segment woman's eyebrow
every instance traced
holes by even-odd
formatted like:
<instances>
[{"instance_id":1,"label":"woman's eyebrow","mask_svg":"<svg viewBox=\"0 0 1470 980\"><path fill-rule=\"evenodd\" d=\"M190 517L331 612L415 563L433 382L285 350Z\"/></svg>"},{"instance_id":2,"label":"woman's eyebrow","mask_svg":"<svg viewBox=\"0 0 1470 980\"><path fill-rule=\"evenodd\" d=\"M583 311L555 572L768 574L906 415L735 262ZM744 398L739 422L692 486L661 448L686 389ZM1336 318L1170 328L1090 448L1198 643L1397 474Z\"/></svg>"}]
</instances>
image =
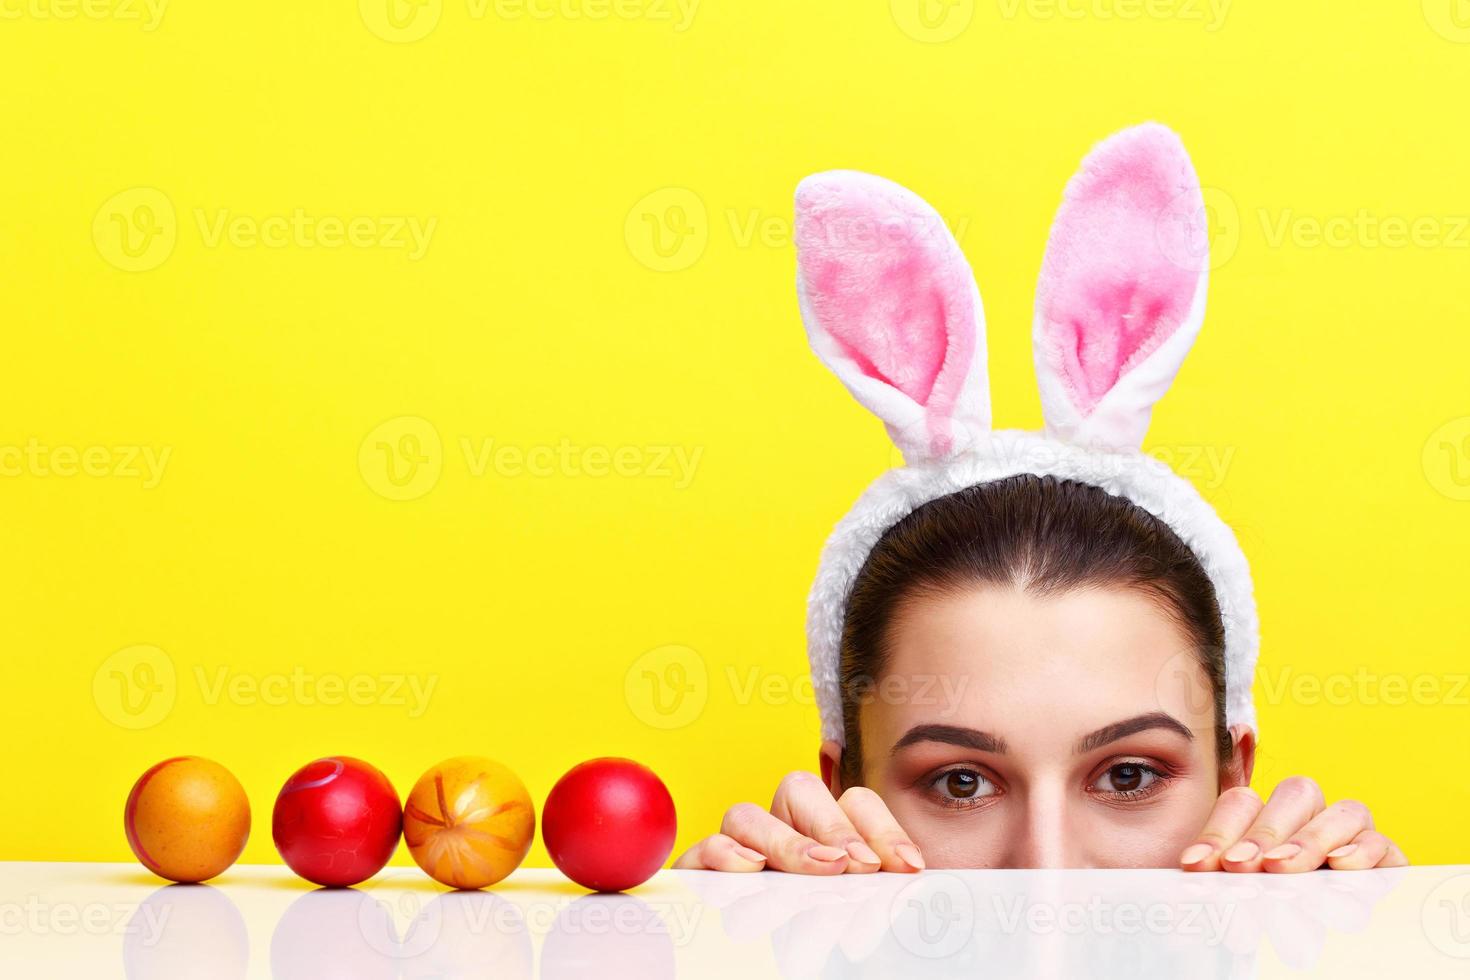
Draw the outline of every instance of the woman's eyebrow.
<instances>
[{"instance_id":1,"label":"woman's eyebrow","mask_svg":"<svg viewBox=\"0 0 1470 980\"><path fill-rule=\"evenodd\" d=\"M1005 739L980 730L957 726L933 724L923 724L909 729L893 748L892 752L896 753L907 746L921 742L939 742L992 753L1001 754L1007 751Z\"/></svg>"},{"instance_id":2,"label":"woman's eyebrow","mask_svg":"<svg viewBox=\"0 0 1470 980\"><path fill-rule=\"evenodd\" d=\"M1161 712L1156 712L1141 715L1105 726L1083 737L1077 744L1074 750L1075 754L1084 754L1123 738L1144 731L1158 729L1168 730L1180 735L1189 740L1193 740L1193 734L1189 728L1168 714Z\"/></svg>"}]
</instances>

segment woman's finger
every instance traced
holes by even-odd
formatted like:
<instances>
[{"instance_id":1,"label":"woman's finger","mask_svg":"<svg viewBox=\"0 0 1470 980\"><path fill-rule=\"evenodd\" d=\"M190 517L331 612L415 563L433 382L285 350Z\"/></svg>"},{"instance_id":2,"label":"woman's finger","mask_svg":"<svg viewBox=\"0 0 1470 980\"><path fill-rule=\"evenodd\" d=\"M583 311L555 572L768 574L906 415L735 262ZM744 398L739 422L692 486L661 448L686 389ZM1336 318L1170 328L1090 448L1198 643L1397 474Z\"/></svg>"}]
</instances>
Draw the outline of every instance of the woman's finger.
<instances>
[{"instance_id":1,"label":"woman's finger","mask_svg":"<svg viewBox=\"0 0 1470 980\"><path fill-rule=\"evenodd\" d=\"M1409 865L1410 861L1398 845L1390 840L1388 844L1388 851L1385 857L1375 866L1381 868L1404 867Z\"/></svg>"},{"instance_id":2,"label":"woman's finger","mask_svg":"<svg viewBox=\"0 0 1470 980\"><path fill-rule=\"evenodd\" d=\"M1361 832L1349 842L1329 852L1327 856L1328 865L1335 870L1363 870L1379 867L1397 867L1406 866L1408 862L1402 851L1386 836L1375 830L1369 829Z\"/></svg>"},{"instance_id":3,"label":"woman's finger","mask_svg":"<svg viewBox=\"0 0 1470 980\"><path fill-rule=\"evenodd\" d=\"M1250 827L1238 842L1228 848L1221 857L1222 870L1244 874L1263 870L1264 854L1282 845L1324 809L1325 801L1317 783L1303 777L1291 777L1278 785Z\"/></svg>"},{"instance_id":4,"label":"woman's finger","mask_svg":"<svg viewBox=\"0 0 1470 980\"><path fill-rule=\"evenodd\" d=\"M925 865L922 855L877 793L865 787L851 787L844 792L838 803L869 848L881 862L881 870L896 872L913 872L923 870Z\"/></svg>"},{"instance_id":5,"label":"woman's finger","mask_svg":"<svg viewBox=\"0 0 1470 980\"><path fill-rule=\"evenodd\" d=\"M1187 871L1220 871L1220 855L1236 844L1251 826L1265 804L1252 788L1242 786L1229 789L1221 794L1204 828L1198 836L1195 843L1184 849L1180 857L1181 867Z\"/></svg>"},{"instance_id":6,"label":"woman's finger","mask_svg":"<svg viewBox=\"0 0 1470 980\"><path fill-rule=\"evenodd\" d=\"M751 872L763 870L766 862L765 856L724 834L716 834L697 843L684 853L672 866L677 869L731 872Z\"/></svg>"},{"instance_id":7,"label":"woman's finger","mask_svg":"<svg viewBox=\"0 0 1470 980\"><path fill-rule=\"evenodd\" d=\"M793 772L783 779L773 801L771 812L775 817L822 844L841 849L849 859L847 871L872 872L879 869L881 858L866 842L845 811L818 776L808 772Z\"/></svg>"},{"instance_id":8,"label":"woman's finger","mask_svg":"<svg viewBox=\"0 0 1470 980\"><path fill-rule=\"evenodd\" d=\"M848 856L844 850L820 842L801 833L756 804L739 804L727 811L720 831L740 844L766 856L767 869L814 875L842 874L847 868Z\"/></svg>"},{"instance_id":9,"label":"woman's finger","mask_svg":"<svg viewBox=\"0 0 1470 980\"><path fill-rule=\"evenodd\" d=\"M1328 853L1353 842L1359 834L1372 828L1372 817L1367 807L1358 801L1347 800L1335 803L1318 814L1283 843L1263 853L1263 869L1271 873L1299 873L1318 869L1326 862Z\"/></svg>"}]
</instances>

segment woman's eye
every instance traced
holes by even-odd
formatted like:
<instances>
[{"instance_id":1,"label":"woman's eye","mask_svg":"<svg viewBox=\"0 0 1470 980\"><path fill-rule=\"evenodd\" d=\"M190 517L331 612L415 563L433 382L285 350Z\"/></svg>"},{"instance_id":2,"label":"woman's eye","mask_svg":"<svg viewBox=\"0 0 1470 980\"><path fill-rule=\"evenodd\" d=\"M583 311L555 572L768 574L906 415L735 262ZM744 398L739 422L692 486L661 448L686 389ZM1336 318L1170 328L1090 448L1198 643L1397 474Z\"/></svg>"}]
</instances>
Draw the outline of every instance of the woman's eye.
<instances>
[{"instance_id":1,"label":"woman's eye","mask_svg":"<svg viewBox=\"0 0 1470 980\"><path fill-rule=\"evenodd\" d=\"M953 802L964 802L990 796L995 792L995 785L979 772L973 770L959 769L941 773L934 781L934 788L941 798Z\"/></svg>"},{"instance_id":2,"label":"woman's eye","mask_svg":"<svg viewBox=\"0 0 1470 980\"><path fill-rule=\"evenodd\" d=\"M1100 792L1128 795L1144 792L1152 788L1161 775L1150 767L1135 763L1120 763L1111 767L1102 774L1094 784L1093 789Z\"/></svg>"}]
</instances>

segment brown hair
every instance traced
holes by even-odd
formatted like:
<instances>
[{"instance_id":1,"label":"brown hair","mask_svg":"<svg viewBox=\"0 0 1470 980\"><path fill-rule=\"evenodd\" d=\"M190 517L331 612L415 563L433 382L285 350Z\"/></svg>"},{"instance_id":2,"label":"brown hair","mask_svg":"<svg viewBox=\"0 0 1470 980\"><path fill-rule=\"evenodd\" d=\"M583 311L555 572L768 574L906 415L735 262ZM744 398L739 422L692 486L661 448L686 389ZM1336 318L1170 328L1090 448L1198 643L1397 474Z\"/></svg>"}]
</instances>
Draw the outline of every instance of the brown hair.
<instances>
[{"instance_id":1,"label":"brown hair","mask_svg":"<svg viewBox=\"0 0 1470 980\"><path fill-rule=\"evenodd\" d=\"M960 490L920 506L881 536L859 572L847 601L840 654L845 740L842 769L847 785L860 783L862 763L858 710L888 661L888 628L901 602L924 594L941 594L983 583L1013 586L1040 597L1087 586L1106 585L1138 590L1158 601L1190 639L1210 684L1215 707L1217 753L1222 765L1231 755L1231 739L1224 720L1224 626L1214 587L1197 557L1165 523L1131 502L1092 485L1049 477L1020 475Z\"/></svg>"}]
</instances>

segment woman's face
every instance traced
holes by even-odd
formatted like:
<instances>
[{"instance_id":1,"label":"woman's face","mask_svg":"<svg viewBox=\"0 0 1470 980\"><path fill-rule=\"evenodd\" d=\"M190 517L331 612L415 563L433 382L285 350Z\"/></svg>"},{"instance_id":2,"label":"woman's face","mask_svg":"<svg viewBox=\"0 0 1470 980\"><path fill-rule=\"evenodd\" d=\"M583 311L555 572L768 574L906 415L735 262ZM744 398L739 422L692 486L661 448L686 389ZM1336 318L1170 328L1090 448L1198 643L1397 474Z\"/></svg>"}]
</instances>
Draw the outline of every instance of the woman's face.
<instances>
[{"instance_id":1,"label":"woman's face","mask_svg":"<svg viewBox=\"0 0 1470 980\"><path fill-rule=\"evenodd\" d=\"M1156 601L1133 590L1088 588L1040 598L1011 587L981 586L955 594L917 597L900 606L890 627L891 659L860 711L864 784L878 792L933 867L1175 867L1181 850L1195 841L1221 789L1249 779L1251 745L1237 742L1234 763L1223 770L1217 765L1214 710L1207 679L1185 634ZM823 750L830 762L838 749L830 744Z\"/></svg>"}]
</instances>

